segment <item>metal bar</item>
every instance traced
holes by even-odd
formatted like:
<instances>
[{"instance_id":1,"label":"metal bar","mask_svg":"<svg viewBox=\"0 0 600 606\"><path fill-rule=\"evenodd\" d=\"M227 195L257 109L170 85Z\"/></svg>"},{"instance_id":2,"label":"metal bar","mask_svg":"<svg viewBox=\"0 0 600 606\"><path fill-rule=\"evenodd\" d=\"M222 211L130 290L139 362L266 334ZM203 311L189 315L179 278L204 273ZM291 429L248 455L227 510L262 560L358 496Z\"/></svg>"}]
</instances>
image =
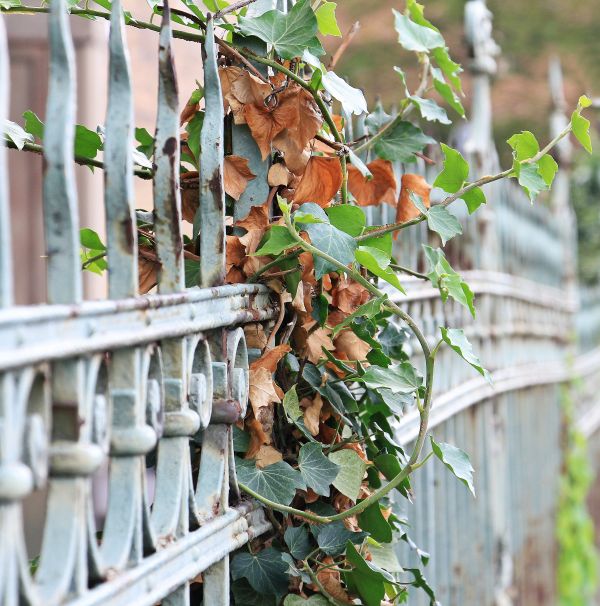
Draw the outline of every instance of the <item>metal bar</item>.
<instances>
[{"instance_id":1,"label":"metal bar","mask_svg":"<svg viewBox=\"0 0 600 606\"><path fill-rule=\"evenodd\" d=\"M172 53L172 33L169 4L166 0L163 4L163 10L159 46L159 81L157 122L155 138L155 154L154 161L156 166L154 180L154 227L160 264L158 275L158 287L160 293L169 293L181 291L184 287L184 275L183 244L181 228L181 201L179 185L179 110L178 89Z\"/></svg>"},{"instance_id":2,"label":"metal bar","mask_svg":"<svg viewBox=\"0 0 600 606\"><path fill-rule=\"evenodd\" d=\"M105 158L105 186L104 197L106 217L108 256L109 295L113 300L137 295L138 290L137 235L134 205L133 178L133 101L128 52L126 46L124 30L125 26L121 0L113 0L111 12L109 46L110 53L108 103L106 121L106 136L104 148Z\"/></svg>"},{"instance_id":3,"label":"metal bar","mask_svg":"<svg viewBox=\"0 0 600 606\"><path fill-rule=\"evenodd\" d=\"M49 19L50 65L49 86L44 137L44 178L43 183L44 217L47 258L48 303L79 303L82 294L80 261L79 254L78 213L73 161L76 86L73 42L70 33L66 0L56 0L51 3Z\"/></svg>"},{"instance_id":4,"label":"metal bar","mask_svg":"<svg viewBox=\"0 0 600 606\"><path fill-rule=\"evenodd\" d=\"M6 150L3 139L0 143L0 308L10 306L13 301L12 266L11 234L10 229L10 212ZM10 92L9 83L9 74L8 51L4 19L0 14L0 125L3 125L7 117Z\"/></svg>"},{"instance_id":5,"label":"metal bar","mask_svg":"<svg viewBox=\"0 0 600 606\"><path fill-rule=\"evenodd\" d=\"M264 522L264 518L249 528L246 517L250 512L250 507L246 504L234 509L208 522L202 527L183 538L166 546L156 553L146 558L137 566L118 575L108 583L100 585L80 598L71 602L69 606L103 606L110 603L128 604L128 606L153 606L186 582L199 574L248 541L250 536L257 536L269 529L269 524Z\"/></svg>"},{"instance_id":6,"label":"metal bar","mask_svg":"<svg viewBox=\"0 0 600 606\"><path fill-rule=\"evenodd\" d=\"M209 14L206 26L206 41L203 47L205 89L205 113L201 136L201 154L199 183L200 203L200 225L201 229L200 242L200 286L209 287L222 284L225 276L225 205L223 175L224 149L224 113L221 86L218 71L216 45L214 41L214 22Z\"/></svg>"},{"instance_id":7,"label":"metal bar","mask_svg":"<svg viewBox=\"0 0 600 606\"><path fill-rule=\"evenodd\" d=\"M275 317L276 308L269 304L268 289L257 285L236 285L204 290L193 289L178 295L159 295L120 301L86 302L76 308L68 306L50 306L42 308L20 308L0 313L0 371L42 362L148 343L167 338L188 335L221 327L265 320Z\"/></svg>"}]
</instances>

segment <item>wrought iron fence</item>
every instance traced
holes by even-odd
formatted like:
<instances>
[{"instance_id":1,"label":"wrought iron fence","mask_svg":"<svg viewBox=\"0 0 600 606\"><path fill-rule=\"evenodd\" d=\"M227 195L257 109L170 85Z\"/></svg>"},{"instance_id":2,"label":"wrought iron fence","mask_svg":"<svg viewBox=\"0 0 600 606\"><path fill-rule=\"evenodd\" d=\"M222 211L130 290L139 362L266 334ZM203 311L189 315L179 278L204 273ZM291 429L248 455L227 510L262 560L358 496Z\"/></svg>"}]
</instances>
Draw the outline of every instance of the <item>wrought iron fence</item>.
<instances>
[{"instance_id":1,"label":"wrought iron fence","mask_svg":"<svg viewBox=\"0 0 600 606\"><path fill-rule=\"evenodd\" d=\"M202 573L204 605L229 604L228 554L270 527L261 509L239 497L233 464L232 424L244 415L247 404L249 354L240 324L271 320L277 311L266 288L256 285L222 286L225 268L225 205L222 177L224 146L223 107L210 19L203 51L206 112L201 137L200 206L201 260L199 288L185 289L179 192L178 97L172 61L170 16L167 8L162 16L157 65L159 78L154 187L154 219L159 261L158 294L138 297L138 265L132 178L132 93L120 0L113 0L110 36L109 90L105 152L105 207L110 265L108 301L82 301L77 208L71 157L76 99L73 50L65 0L53 0L49 19L51 59L45 138L44 219L48 257L48 306L13 307L9 209L5 149L0 145L0 605L189 604L189 583ZM560 384L576 375L583 378L589 394L579 422L591 437L600 424L598 385L600 358L594 339L586 336L586 355L568 361L576 308L569 269L574 240L565 220L569 209L563 193L546 208L531 207L510 185L494 186L489 210L477 221L465 222L465 240L450 250L478 298L478 317L472 322L460 305L440 303L438 291L417 280L406 280L408 296L398 300L433 339L440 326L467 326L467 334L494 377L494 388L472 375L456 356L441 352L431 427L438 439L457 444L470 453L479 481L477 501L440 470L428 466L415 480L416 503L403 509L418 542L431 552L428 574L444 604L549 604L553 598L554 513L560 464ZM236 219L266 198L267 168L245 126L233 127L232 150L248 159L256 177L235 208ZM35 491L48 494L41 554L32 564L25 545L23 507ZM474 125L481 130L492 117L476 109L489 106L489 75L478 66ZM412 266L417 265L426 230L417 228L398 244L397 255ZM9 81L6 41L0 18L0 123L6 117ZM397 427L397 440L408 445L416 436L418 417L409 413ZM92 485L103 473L108 479L106 514L100 516ZM472 159L483 173L497 161L491 144L488 149L472 148ZM584 309L593 309L597 295L586 297ZM256 2L255 11L268 9L270 2Z\"/></svg>"}]
</instances>

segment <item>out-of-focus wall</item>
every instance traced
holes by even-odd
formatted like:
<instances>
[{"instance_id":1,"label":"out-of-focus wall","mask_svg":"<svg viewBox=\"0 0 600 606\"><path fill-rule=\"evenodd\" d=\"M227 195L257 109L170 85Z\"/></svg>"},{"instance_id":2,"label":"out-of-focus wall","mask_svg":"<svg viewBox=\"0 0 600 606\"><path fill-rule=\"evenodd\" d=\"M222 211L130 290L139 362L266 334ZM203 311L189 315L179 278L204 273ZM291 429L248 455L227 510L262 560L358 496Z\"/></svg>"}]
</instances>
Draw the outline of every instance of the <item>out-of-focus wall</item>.
<instances>
[{"instance_id":1,"label":"out-of-focus wall","mask_svg":"<svg viewBox=\"0 0 600 606\"><path fill-rule=\"evenodd\" d=\"M34 154L10 151L11 197L16 303L27 304L45 302L46 293L43 227L42 218L42 159ZM9 38L11 75L11 96L10 119L23 125L22 113L30 108L44 121L52 118L45 115L48 68L47 21L45 16L7 15L5 19ZM105 122L108 60L108 22L100 19L92 21L72 16L71 23L76 49L78 88L77 121L92 129ZM135 99L135 123L153 133L156 114L158 36L155 32L127 28L126 34L130 50ZM103 173L97 169L92 173L87 167L76 166L81 226L91 227L104 236L103 198ZM200 45L177 40L175 44L175 60L179 78L181 104L185 103L194 87L195 80L201 80L202 71ZM106 278L85 272L85 296L90 299L103 298L106 292ZM152 187L150 182L136 179L136 208L151 208ZM124 1L125 8L142 15L140 0Z\"/></svg>"}]
</instances>

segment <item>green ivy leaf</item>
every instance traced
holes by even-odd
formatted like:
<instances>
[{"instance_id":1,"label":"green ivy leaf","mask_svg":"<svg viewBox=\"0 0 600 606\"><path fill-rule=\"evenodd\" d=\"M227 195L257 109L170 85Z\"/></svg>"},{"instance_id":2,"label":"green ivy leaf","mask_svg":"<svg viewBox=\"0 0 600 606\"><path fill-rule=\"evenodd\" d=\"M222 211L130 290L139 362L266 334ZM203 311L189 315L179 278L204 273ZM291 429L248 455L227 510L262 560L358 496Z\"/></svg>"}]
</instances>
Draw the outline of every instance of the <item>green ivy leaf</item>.
<instances>
[{"instance_id":1,"label":"green ivy leaf","mask_svg":"<svg viewBox=\"0 0 600 606\"><path fill-rule=\"evenodd\" d=\"M261 469L256 466L254 460L235 459L238 480L255 492L268 499L283 505L289 505L296 494L296 489L306 490L306 486L300 473L285 462L280 461Z\"/></svg>"},{"instance_id":2,"label":"green ivy leaf","mask_svg":"<svg viewBox=\"0 0 600 606\"><path fill-rule=\"evenodd\" d=\"M34 137L23 129L21 126L16 123L9 120L5 120L4 127L4 135L8 140L12 141L19 150L22 150L26 143L34 143Z\"/></svg>"},{"instance_id":3,"label":"green ivy leaf","mask_svg":"<svg viewBox=\"0 0 600 606\"><path fill-rule=\"evenodd\" d=\"M336 2L326 1L315 11L319 32L324 35L342 36L342 34L339 28L335 14L336 8Z\"/></svg>"},{"instance_id":4,"label":"green ivy leaf","mask_svg":"<svg viewBox=\"0 0 600 606\"><path fill-rule=\"evenodd\" d=\"M475 491L473 481L473 474L474 470L466 453L460 449L450 444L444 443L437 443L431 435L430 437L432 448L435 455L463 484L465 484L475 498Z\"/></svg>"},{"instance_id":5,"label":"green ivy leaf","mask_svg":"<svg viewBox=\"0 0 600 606\"><path fill-rule=\"evenodd\" d=\"M340 450L330 453L328 457L330 461L339 466L339 472L332 484L343 494L355 502L359 493L362 481L366 468L366 464L354 450L350 449L340 449Z\"/></svg>"},{"instance_id":6,"label":"green ivy leaf","mask_svg":"<svg viewBox=\"0 0 600 606\"><path fill-rule=\"evenodd\" d=\"M538 173L541 175L545 182L547 187L550 188L551 187L559 167L557 163L554 159L550 154L546 154L539 160L538 165Z\"/></svg>"},{"instance_id":7,"label":"green ivy leaf","mask_svg":"<svg viewBox=\"0 0 600 606\"><path fill-rule=\"evenodd\" d=\"M394 393L412 393L418 389L422 383L422 378L410 363L406 362L388 369L375 366L370 366L364 374L356 380L364 383L368 387L376 390L380 388L385 388L389 389Z\"/></svg>"},{"instance_id":8,"label":"green ivy leaf","mask_svg":"<svg viewBox=\"0 0 600 606\"><path fill-rule=\"evenodd\" d=\"M357 168L363 177L368 180L372 180L373 176L364 162L349 148L348 149L349 157L350 161L355 168Z\"/></svg>"},{"instance_id":9,"label":"green ivy leaf","mask_svg":"<svg viewBox=\"0 0 600 606\"><path fill-rule=\"evenodd\" d=\"M359 307L351 314L338 324L332 329L332 338L336 336L340 331L348 326L357 318L361 317L371 319L381 313L382 307L387 299L387 295L382 295L384 296L374 298Z\"/></svg>"},{"instance_id":10,"label":"green ivy leaf","mask_svg":"<svg viewBox=\"0 0 600 606\"><path fill-rule=\"evenodd\" d=\"M390 481L401 472L402 469L400 461L397 456L385 453L376 457L374 460L375 465L378 471L383 474L386 479ZM411 499L411 488L410 479L407 477L396 489L409 500Z\"/></svg>"},{"instance_id":11,"label":"green ivy leaf","mask_svg":"<svg viewBox=\"0 0 600 606\"><path fill-rule=\"evenodd\" d=\"M102 251L106 250L106 247L97 233L93 230L89 228L81 228L80 231L80 243L83 247L97 251Z\"/></svg>"},{"instance_id":12,"label":"green ivy leaf","mask_svg":"<svg viewBox=\"0 0 600 606\"><path fill-rule=\"evenodd\" d=\"M337 228L329 222L329 218L319 206L313 203L306 203L301 206L299 210L312 215L323 220L323 223L311 223L306 225L305 230L309 235L311 240L312 245L334 258L345 265L350 264L354 259L354 251L358 245L353 237ZM338 269L335 266L320 257L314 257L316 278L319 279L325 274Z\"/></svg>"},{"instance_id":13,"label":"green ivy leaf","mask_svg":"<svg viewBox=\"0 0 600 606\"><path fill-rule=\"evenodd\" d=\"M439 603L436 598L436 595L433 589L429 584L427 580L424 576L421 570L417 568L406 568L405 571L411 573L413 576L413 581L410 583L413 587L422 589L430 598L430 604L433 606L439 606Z\"/></svg>"},{"instance_id":14,"label":"green ivy leaf","mask_svg":"<svg viewBox=\"0 0 600 606\"><path fill-rule=\"evenodd\" d=\"M103 149L103 145L102 140L97 132L93 131L82 125L76 125L75 132L74 155L92 159L95 158L98 152Z\"/></svg>"},{"instance_id":15,"label":"green ivy leaf","mask_svg":"<svg viewBox=\"0 0 600 606\"><path fill-rule=\"evenodd\" d=\"M379 606L385 595L385 581L395 583L394 577L371 562L365 560L351 543L347 543L346 556L349 563L354 567L352 571L347 574L356 587L359 594L366 606Z\"/></svg>"},{"instance_id":16,"label":"green ivy leaf","mask_svg":"<svg viewBox=\"0 0 600 606\"><path fill-rule=\"evenodd\" d=\"M270 255L275 256L281 253L287 249L297 245L297 243L292 236L286 226L273 225L270 228L262 242L261 246L252 254L255 256L261 256Z\"/></svg>"},{"instance_id":17,"label":"green ivy leaf","mask_svg":"<svg viewBox=\"0 0 600 606\"><path fill-rule=\"evenodd\" d=\"M184 270L185 284L186 288L191 288L199 285L200 281L200 262L196 260L192 259L184 259Z\"/></svg>"},{"instance_id":18,"label":"green ivy leaf","mask_svg":"<svg viewBox=\"0 0 600 606\"><path fill-rule=\"evenodd\" d=\"M450 265L441 249L434 249L426 245L422 245L428 261L429 266L427 274L433 285L439 288L441 296L443 302L446 302L449 296L464 306L468 308L474 318L475 316L474 295L470 287L454 269Z\"/></svg>"},{"instance_id":19,"label":"green ivy leaf","mask_svg":"<svg viewBox=\"0 0 600 606\"><path fill-rule=\"evenodd\" d=\"M548 189L546 181L539 172L538 165L537 163L528 163L520 166L518 173L518 182L524 189L532 203L540 192Z\"/></svg>"},{"instance_id":20,"label":"green ivy leaf","mask_svg":"<svg viewBox=\"0 0 600 606\"><path fill-rule=\"evenodd\" d=\"M451 86L447 83L441 70L431 66L431 71L433 78L434 87L438 93L454 111L464 118L465 116L465 111L459 97L453 90Z\"/></svg>"},{"instance_id":21,"label":"green ivy leaf","mask_svg":"<svg viewBox=\"0 0 600 606\"><path fill-rule=\"evenodd\" d=\"M303 417L303 413L301 408L299 404L299 400L296 389L295 385L290 388L290 389L284 396L283 402L283 406L286 413L290 420L294 422L299 419Z\"/></svg>"},{"instance_id":22,"label":"green ivy leaf","mask_svg":"<svg viewBox=\"0 0 600 606\"><path fill-rule=\"evenodd\" d=\"M304 559L312 550L309 538L309 534L305 525L297 527L289 527L285 530L284 537L285 542L293 557L298 560Z\"/></svg>"},{"instance_id":23,"label":"green ivy leaf","mask_svg":"<svg viewBox=\"0 0 600 606\"><path fill-rule=\"evenodd\" d=\"M283 59L292 59L296 57L300 57L305 49L309 49L312 54L319 55L323 54L322 48L316 36L318 25L317 18L312 10L309 0L299 0L287 14L277 10L270 10L257 17L239 17L240 32L246 36L254 36L271 45L277 54Z\"/></svg>"},{"instance_id":24,"label":"green ivy leaf","mask_svg":"<svg viewBox=\"0 0 600 606\"><path fill-rule=\"evenodd\" d=\"M361 235L366 225L366 215L361 207L345 204L341 204L324 209L329 219L330 223L335 227L354 237Z\"/></svg>"},{"instance_id":25,"label":"green ivy leaf","mask_svg":"<svg viewBox=\"0 0 600 606\"><path fill-rule=\"evenodd\" d=\"M329 71L322 74L322 85L329 94L340 102L347 113L359 115L368 111L366 100L363 92L359 89L351 86L347 82L332 71Z\"/></svg>"},{"instance_id":26,"label":"green ivy leaf","mask_svg":"<svg viewBox=\"0 0 600 606\"><path fill-rule=\"evenodd\" d=\"M347 529L342 521L327 524L323 526L315 526L311 527L316 537L320 549L328 555L337 556L343 553L349 540L352 544L360 544L367 536L367 532L353 532Z\"/></svg>"},{"instance_id":27,"label":"green ivy leaf","mask_svg":"<svg viewBox=\"0 0 600 606\"><path fill-rule=\"evenodd\" d=\"M142 153L149 159L152 158L154 151L154 139L150 133L144 128L135 128L135 137L136 141L140 144L137 149Z\"/></svg>"},{"instance_id":28,"label":"green ivy leaf","mask_svg":"<svg viewBox=\"0 0 600 606\"><path fill-rule=\"evenodd\" d=\"M440 327L443 340L467 362L481 374L487 381L491 383L491 378L488 371L483 367L479 359L474 353L471 345L464 333L463 329L451 329L443 327Z\"/></svg>"},{"instance_id":29,"label":"green ivy leaf","mask_svg":"<svg viewBox=\"0 0 600 606\"><path fill-rule=\"evenodd\" d=\"M43 139L44 133L44 124L35 113L30 110L28 110L23 113L24 122L26 131L31 134L40 141L44 140Z\"/></svg>"},{"instance_id":30,"label":"green ivy leaf","mask_svg":"<svg viewBox=\"0 0 600 606\"><path fill-rule=\"evenodd\" d=\"M282 559L282 553L271 546L254 554L245 552L237 554L231 561L231 575L234 580L245 578L253 589L261 594L273 594L280 597L285 594L288 588L289 579L287 573L288 566Z\"/></svg>"},{"instance_id":31,"label":"green ivy leaf","mask_svg":"<svg viewBox=\"0 0 600 606\"><path fill-rule=\"evenodd\" d=\"M438 233L444 245L455 236L462 233L462 227L454 215L452 215L443 205L439 205L431 207L427 213L427 220L429 229Z\"/></svg>"},{"instance_id":32,"label":"green ivy leaf","mask_svg":"<svg viewBox=\"0 0 600 606\"><path fill-rule=\"evenodd\" d=\"M460 78L460 74L463 70L460 64L451 59L447 46L432 49L431 55L443 73L457 92L462 92L462 86Z\"/></svg>"},{"instance_id":33,"label":"green ivy leaf","mask_svg":"<svg viewBox=\"0 0 600 606\"><path fill-rule=\"evenodd\" d=\"M460 153L441 142L441 147L444 154L444 159L443 170L436 178L433 185L442 189L448 193L456 193L462 188L469 175L469 165Z\"/></svg>"},{"instance_id":34,"label":"green ivy leaf","mask_svg":"<svg viewBox=\"0 0 600 606\"><path fill-rule=\"evenodd\" d=\"M368 533L377 541L381 543L391 543L393 537L392 533L392 529L390 525L383 515L379 501L368 507L358 515L358 520L360 528Z\"/></svg>"},{"instance_id":35,"label":"green ivy leaf","mask_svg":"<svg viewBox=\"0 0 600 606\"><path fill-rule=\"evenodd\" d=\"M466 205L468 210L469 214L473 214L480 206L486 203L486 198L483 192L480 187L475 187L462 195L462 198Z\"/></svg>"},{"instance_id":36,"label":"green ivy leaf","mask_svg":"<svg viewBox=\"0 0 600 606\"><path fill-rule=\"evenodd\" d=\"M445 47L445 42L443 36L438 32L433 29L418 24L414 22L408 17L393 9L393 13L395 18L395 28L398 34L398 41L406 50L426 53L435 48L441 47Z\"/></svg>"},{"instance_id":37,"label":"green ivy leaf","mask_svg":"<svg viewBox=\"0 0 600 606\"><path fill-rule=\"evenodd\" d=\"M336 478L339 472L339 466L324 456L322 445L315 442L303 444L299 451L298 466L303 479L308 487L313 489L316 494L328 497L330 494L330 486Z\"/></svg>"},{"instance_id":38,"label":"green ivy leaf","mask_svg":"<svg viewBox=\"0 0 600 606\"><path fill-rule=\"evenodd\" d=\"M590 126L590 121L581 115L581 109L578 109L573 112L571 119L571 123L573 134L588 153L592 154L592 145L589 132Z\"/></svg>"},{"instance_id":39,"label":"green ivy leaf","mask_svg":"<svg viewBox=\"0 0 600 606\"><path fill-rule=\"evenodd\" d=\"M418 108L422 118L429 121L438 122L442 124L451 124L451 120L447 116L446 111L431 99L426 99L414 95L409 97L410 101Z\"/></svg>"},{"instance_id":40,"label":"green ivy leaf","mask_svg":"<svg viewBox=\"0 0 600 606\"><path fill-rule=\"evenodd\" d=\"M205 113L200 111L195 113L194 117L187 124L185 129L188 134L187 144L196 162L196 167L199 167L200 149L200 138Z\"/></svg>"},{"instance_id":41,"label":"green ivy leaf","mask_svg":"<svg viewBox=\"0 0 600 606\"><path fill-rule=\"evenodd\" d=\"M234 606L278 606L278 601L275 595L270 595L268 596L257 592L253 589L245 578L240 578L242 579L231 581L231 590L234 599L233 602Z\"/></svg>"},{"instance_id":42,"label":"green ivy leaf","mask_svg":"<svg viewBox=\"0 0 600 606\"><path fill-rule=\"evenodd\" d=\"M390 258L383 252L379 249L365 246L361 246L355 252L355 258L358 263L375 275L381 278L393 286L401 292L406 293L396 274L393 270L389 268Z\"/></svg>"},{"instance_id":43,"label":"green ivy leaf","mask_svg":"<svg viewBox=\"0 0 600 606\"><path fill-rule=\"evenodd\" d=\"M402 573L404 571L397 558L394 547L394 544L388 543L380 544L373 540L367 539L368 550L371 556L371 561L380 568L392 573Z\"/></svg>"},{"instance_id":44,"label":"green ivy leaf","mask_svg":"<svg viewBox=\"0 0 600 606\"><path fill-rule=\"evenodd\" d=\"M434 139L424 134L420 129L409 122L401 121L398 124L386 130L380 139L376 141L373 147L376 154L383 159L393 161L398 161L408 163L415 161L414 153L422 152L426 145L437 143Z\"/></svg>"},{"instance_id":45,"label":"green ivy leaf","mask_svg":"<svg viewBox=\"0 0 600 606\"><path fill-rule=\"evenodd\" d=\"M294 594L289 594L285 599L282 606L329 606L330 604L328 600L323 596L319 594L312 595L308 598L302 598L301 596Z\"/></svg>"},{"instance_id":46,"label":"green ivy leaf","mask_svg":"<svg viewBox=\"0 0 600 606\"><path fill-rule=\"evenodd\" d=\"M368 115L365 119L365 125L371 135L375 134L387 123L392 119L392 116L386 113L381 103L377 103L374 111Z\"/></svg>"}]
</instances>

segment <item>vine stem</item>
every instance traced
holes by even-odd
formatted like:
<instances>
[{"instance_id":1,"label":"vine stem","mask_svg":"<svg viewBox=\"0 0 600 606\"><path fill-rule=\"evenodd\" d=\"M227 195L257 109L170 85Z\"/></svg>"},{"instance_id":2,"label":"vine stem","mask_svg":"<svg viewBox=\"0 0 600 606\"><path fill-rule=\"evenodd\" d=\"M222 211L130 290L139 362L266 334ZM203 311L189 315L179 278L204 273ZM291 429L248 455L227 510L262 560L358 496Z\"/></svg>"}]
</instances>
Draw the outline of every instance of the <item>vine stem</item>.
<instances>
[{"instance_id":1,"label":"vine stem","mask_svg":"<svg viewBox=\"0 0 600 606\"><path fill-rule=\"evenodd\" d=\"M20 149L13 141L5 138L4 142L7 148L23 151L26 151L38 154L43 154L43 146L38 144L25 142ZM104 169L105 165L102 161L82 156L74 156L74 160L77 164L87 166ZM152 179L154 174L151 169L141 168L134 169L134 174L139 177L148 180Z\"/></svg>"},{"instance_id":2,"label":"vine stem","mask_svg":"<svg viewBox=\"0 0 600 606\"><path fill-rule=\"evenodd\" d=\"M429 421L429 416L432 400L432 393L435 359L437 348L432 352L426 338L412 317L391 301L386 301L385 306L408 325L419 342L425 358L426 369L425 384L425 394L423 404L419 411L420 415L419 432L409 459L404 468L385 485L380 488L364 500L343 512L330 516L322 516L279 504L267 499L240 482L239 486L242 490L264 504L278 511L298 516L317 523L328 523L344 519L362 512L370 506L378 502L392 490L398 486L417 468L423 463L417 463L426 438ZM372 284L358 272L342 263L303 240L292 223L289 211L284 211L284 218L288 231L301 248L314 255L320 257L363 286L372 294L377 297L382 297L384 293Z\"/></svg>"},{"instance_id":3,"label":"vine stem","mask_svg":"<svg viewBox=\"0 0 600 606\"><path fill-rule=\"evenodd\" d=\"M465 194L474 189L482 186L514 175L514 166L492 176L485 176L465 186L455 193L447 197L442 201L441 206L446 207L462 197ZM428 217L424 214L420 214L419 216L413 219L403 222L392 224L375 229L355 238L358 242L359 241L397 231L422 222ZM572 126L570 123L564 130L555 137L541 150L531 158L520 161L520 165L535 163L548 153L565 137L572 131Z\"/></svg>"}]
</instances>

